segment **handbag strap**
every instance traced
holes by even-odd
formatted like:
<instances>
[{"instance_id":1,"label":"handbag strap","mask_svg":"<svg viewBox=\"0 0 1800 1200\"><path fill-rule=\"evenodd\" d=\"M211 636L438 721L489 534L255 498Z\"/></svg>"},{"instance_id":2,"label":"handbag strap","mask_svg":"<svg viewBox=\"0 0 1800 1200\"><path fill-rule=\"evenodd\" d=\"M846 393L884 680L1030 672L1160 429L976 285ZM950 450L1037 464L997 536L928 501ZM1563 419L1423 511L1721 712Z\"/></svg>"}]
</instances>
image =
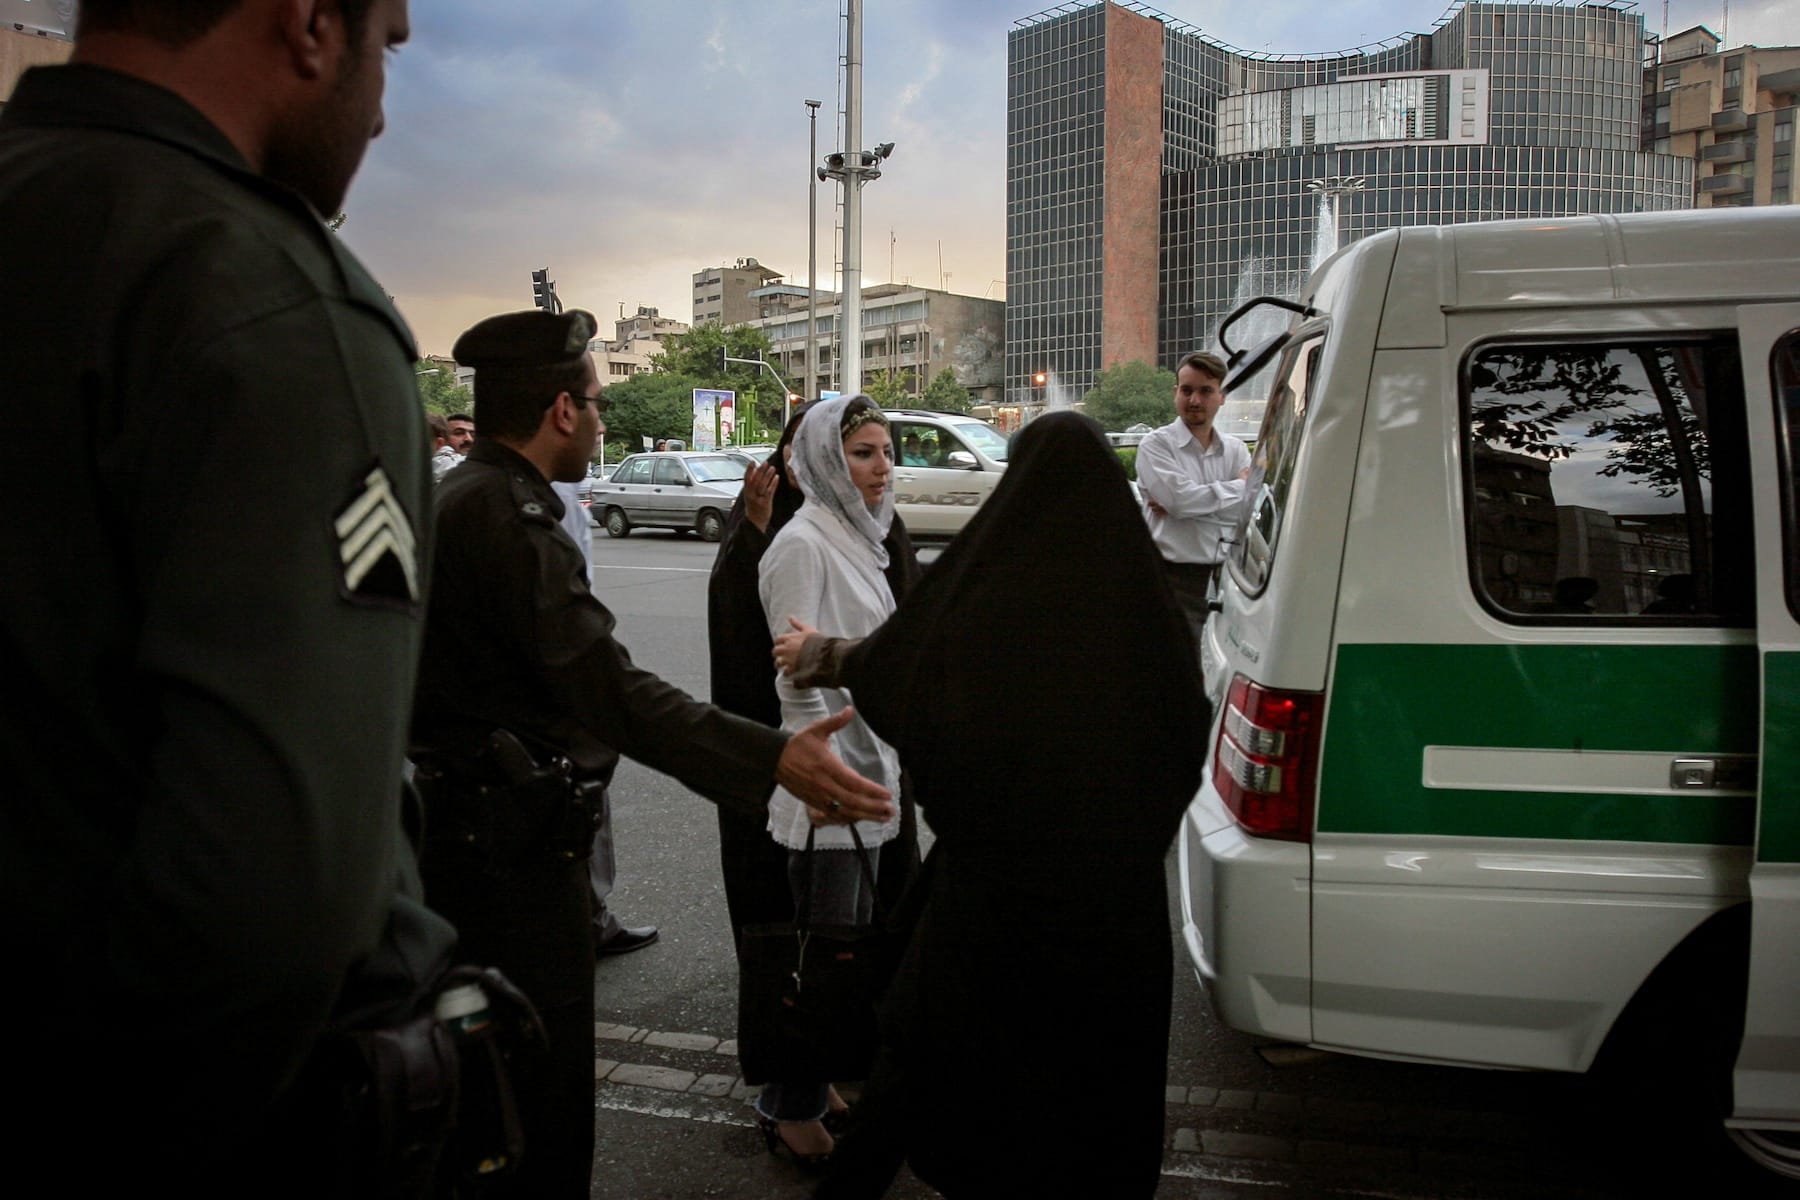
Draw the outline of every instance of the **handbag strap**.
<instances>
[{"instance_id":1,"label":"handbag strap","mask_svg":"<svg viewBox=\"0 0 1800 1200\"><path fill-rule=\"evenodd\" d=\"M797 931L809 931L811 927L811 903L816 827L809 826L804 855L804 874L800 900L797 906L795 925ZM871 893L875 919L878 924L885 924L886 912L876 882L875 871L856 824L852 822L848 827L856 852L864 881Z\"/></svg>"}]
</instances>

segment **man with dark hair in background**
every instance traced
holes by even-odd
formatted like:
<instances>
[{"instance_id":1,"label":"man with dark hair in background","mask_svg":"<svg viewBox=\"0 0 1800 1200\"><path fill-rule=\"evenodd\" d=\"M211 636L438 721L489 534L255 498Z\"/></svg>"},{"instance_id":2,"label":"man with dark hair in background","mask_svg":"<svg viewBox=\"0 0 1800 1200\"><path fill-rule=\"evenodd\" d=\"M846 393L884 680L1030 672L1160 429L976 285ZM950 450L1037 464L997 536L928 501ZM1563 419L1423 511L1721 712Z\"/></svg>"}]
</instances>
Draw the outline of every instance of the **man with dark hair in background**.
<instances>
[{"instance_id":1,"label":"man with dark hair in background","mask_svg":"<svg viewBox=\"0 0 1800 1200\"><path fill-rule=\"evenodd\" d=\"M591 593L580 552L559 524L564 508L551 483L581 479L592 458L605 405L587 343L595 336L591 313L528 311L489 318L463 334L452 353L472 368L482 432L464 465L446 477L435 498L439 541L414 721L414 756L428 813L423 864L430 897L462 931L463 953L506 970L536 1001L550 1039L548 1062L521 1069L519 1098L528 1138L519 1195L572 1198L589 1196L594 1141L593 1044L595 950L586 859L606 787L621 754L669 774L713 801L754 813L764 807L776 779L811 806L820 822L886 817L892 811L888 792L848 769L829 749L829 735L849 720L851 709L792 736L701 703L634 664L614 636L615 618Z\"/></svg>"},{"instance_id":2,"label":"man with dark hair in background","mask_svg":"<svg viewBox=\"0 0 1800 1200\"><path fill-rule=\"evenodd\" d=\"M192 1194L348 1194L322 1177L343 1146L335 1107L308 1100L325 1032L403 1020L449 953L453 931L418 903L417 869L402 828L401 760L421 638L431 481L410 334L381 290L320 219L339 210L367 144L383 127L384 54L408 37L407 0L85 0L71 63L27 72L0 116L0 227L15 231L0 279L0 394L10 434L0 445L0 559L12 565L0 601L0 912L0 960L8 964L0 1020L8 1030L9 1140L54 1191L98 1196L129 1180ZM310 436L276 456L265 453L270 412L307 411Z\"/></svg>"},{"instance_id":3,"label":"man with dark hair in background","mask_svg":"<svg viewBox=\"0 0 1800 1200\"><path fill-rule=\"evenodd\" d=\"M429 410L425 415L431 438L431 464L434 481L441 480L444 473L461 462L461 458L450 445L450 430L444 414Z\"/></svg>"},{"instance_id":4,"label":"man with dark hair in background","mask_svg":"<svg viewBox=\"0 0 1800 1200\"><path fill-rule=\"evenodd\" d=\"M476 435L476 424L473 417L467 414L451 414L447 419L449 428L450 446L459 458L468 454Z\"/></svg>"}]
</instances>

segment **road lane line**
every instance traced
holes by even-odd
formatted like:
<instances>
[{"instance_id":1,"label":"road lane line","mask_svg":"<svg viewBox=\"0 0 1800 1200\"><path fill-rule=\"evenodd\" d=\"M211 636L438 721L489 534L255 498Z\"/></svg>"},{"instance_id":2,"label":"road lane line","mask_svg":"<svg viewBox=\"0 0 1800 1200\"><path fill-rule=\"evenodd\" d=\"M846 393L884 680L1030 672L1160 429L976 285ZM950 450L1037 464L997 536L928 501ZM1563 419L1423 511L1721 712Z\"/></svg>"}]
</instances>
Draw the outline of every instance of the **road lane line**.
<instances>
[{"instance_id":1,"label":"road lane line","mask_svg":"<svg viewBox=\"0 0 1800 1200\"><path fill-rule=\"evenodd\" d=\"M1291 1190L1292 1184L1285 1181L1262 1179L1199 1162L1179 1161L1171 1163L1166 1158L1159 1173L1163 1176Z\"/></svg>"},{"instance_id":2,"label":"road lane line","mask_svg":"<svg viewBox=\"0 0 1800 1200\"><path fill-rule=\"evenodd\" d=\"M657 1104L628 1095L617 1095L613 1089L635 1089L632 1085L614 1084L597 1095L598 1108L613 1111L620 1111L666 1119L676 1119L749 1128L756 1124L753 1120L739 1119L727 1112L701 1110L674 1105Z\"/></svg>"}]
</instances>

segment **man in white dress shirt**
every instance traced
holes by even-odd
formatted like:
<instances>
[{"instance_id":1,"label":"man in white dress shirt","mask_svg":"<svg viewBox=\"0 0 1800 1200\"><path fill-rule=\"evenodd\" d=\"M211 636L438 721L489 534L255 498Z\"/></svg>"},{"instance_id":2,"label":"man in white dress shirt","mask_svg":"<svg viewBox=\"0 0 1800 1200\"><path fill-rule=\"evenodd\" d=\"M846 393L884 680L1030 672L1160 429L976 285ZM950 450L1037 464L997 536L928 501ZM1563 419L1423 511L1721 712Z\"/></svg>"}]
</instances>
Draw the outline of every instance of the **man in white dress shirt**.
<instances>
[{"instance_id":1,"label":"man in white dress shirt","mask_svg":"<svg viewBox=\"0 0 1800 1200\"><path fill-rule=\"evenodd\" d=\"M1139 446L1136 459L1137 477L1152 537L1164 561L1169 582L1188 617L1197 645L1207 614L1208 592L1238 518L1250 469L1250 454L1243 441L1215 428L1214 423L1225 398L1221 388L1226 368L1222 360L1206 352L1185 355L1178 368L1174 398L1177 420L1148 434Z\"/></svg>"}]
</instances>

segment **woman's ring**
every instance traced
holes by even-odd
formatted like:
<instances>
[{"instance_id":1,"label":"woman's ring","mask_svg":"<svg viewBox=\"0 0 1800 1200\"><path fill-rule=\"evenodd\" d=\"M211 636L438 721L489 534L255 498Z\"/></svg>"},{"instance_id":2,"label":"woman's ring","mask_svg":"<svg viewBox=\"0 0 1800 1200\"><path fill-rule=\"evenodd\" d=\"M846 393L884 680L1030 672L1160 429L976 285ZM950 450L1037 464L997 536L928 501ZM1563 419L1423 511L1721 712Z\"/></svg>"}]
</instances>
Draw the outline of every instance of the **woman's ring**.
<instances>
[{"instance_id":1,"label":"woman's ring","mask_svg":"<svg viewBox=\"0 0 1800 1200\"><path fill-rule=\"evenodd\" d=\"M839 811L841 807L841 802L833 798L828 805L829 811L835 813Z\"/></svg>"}]
</instances>

